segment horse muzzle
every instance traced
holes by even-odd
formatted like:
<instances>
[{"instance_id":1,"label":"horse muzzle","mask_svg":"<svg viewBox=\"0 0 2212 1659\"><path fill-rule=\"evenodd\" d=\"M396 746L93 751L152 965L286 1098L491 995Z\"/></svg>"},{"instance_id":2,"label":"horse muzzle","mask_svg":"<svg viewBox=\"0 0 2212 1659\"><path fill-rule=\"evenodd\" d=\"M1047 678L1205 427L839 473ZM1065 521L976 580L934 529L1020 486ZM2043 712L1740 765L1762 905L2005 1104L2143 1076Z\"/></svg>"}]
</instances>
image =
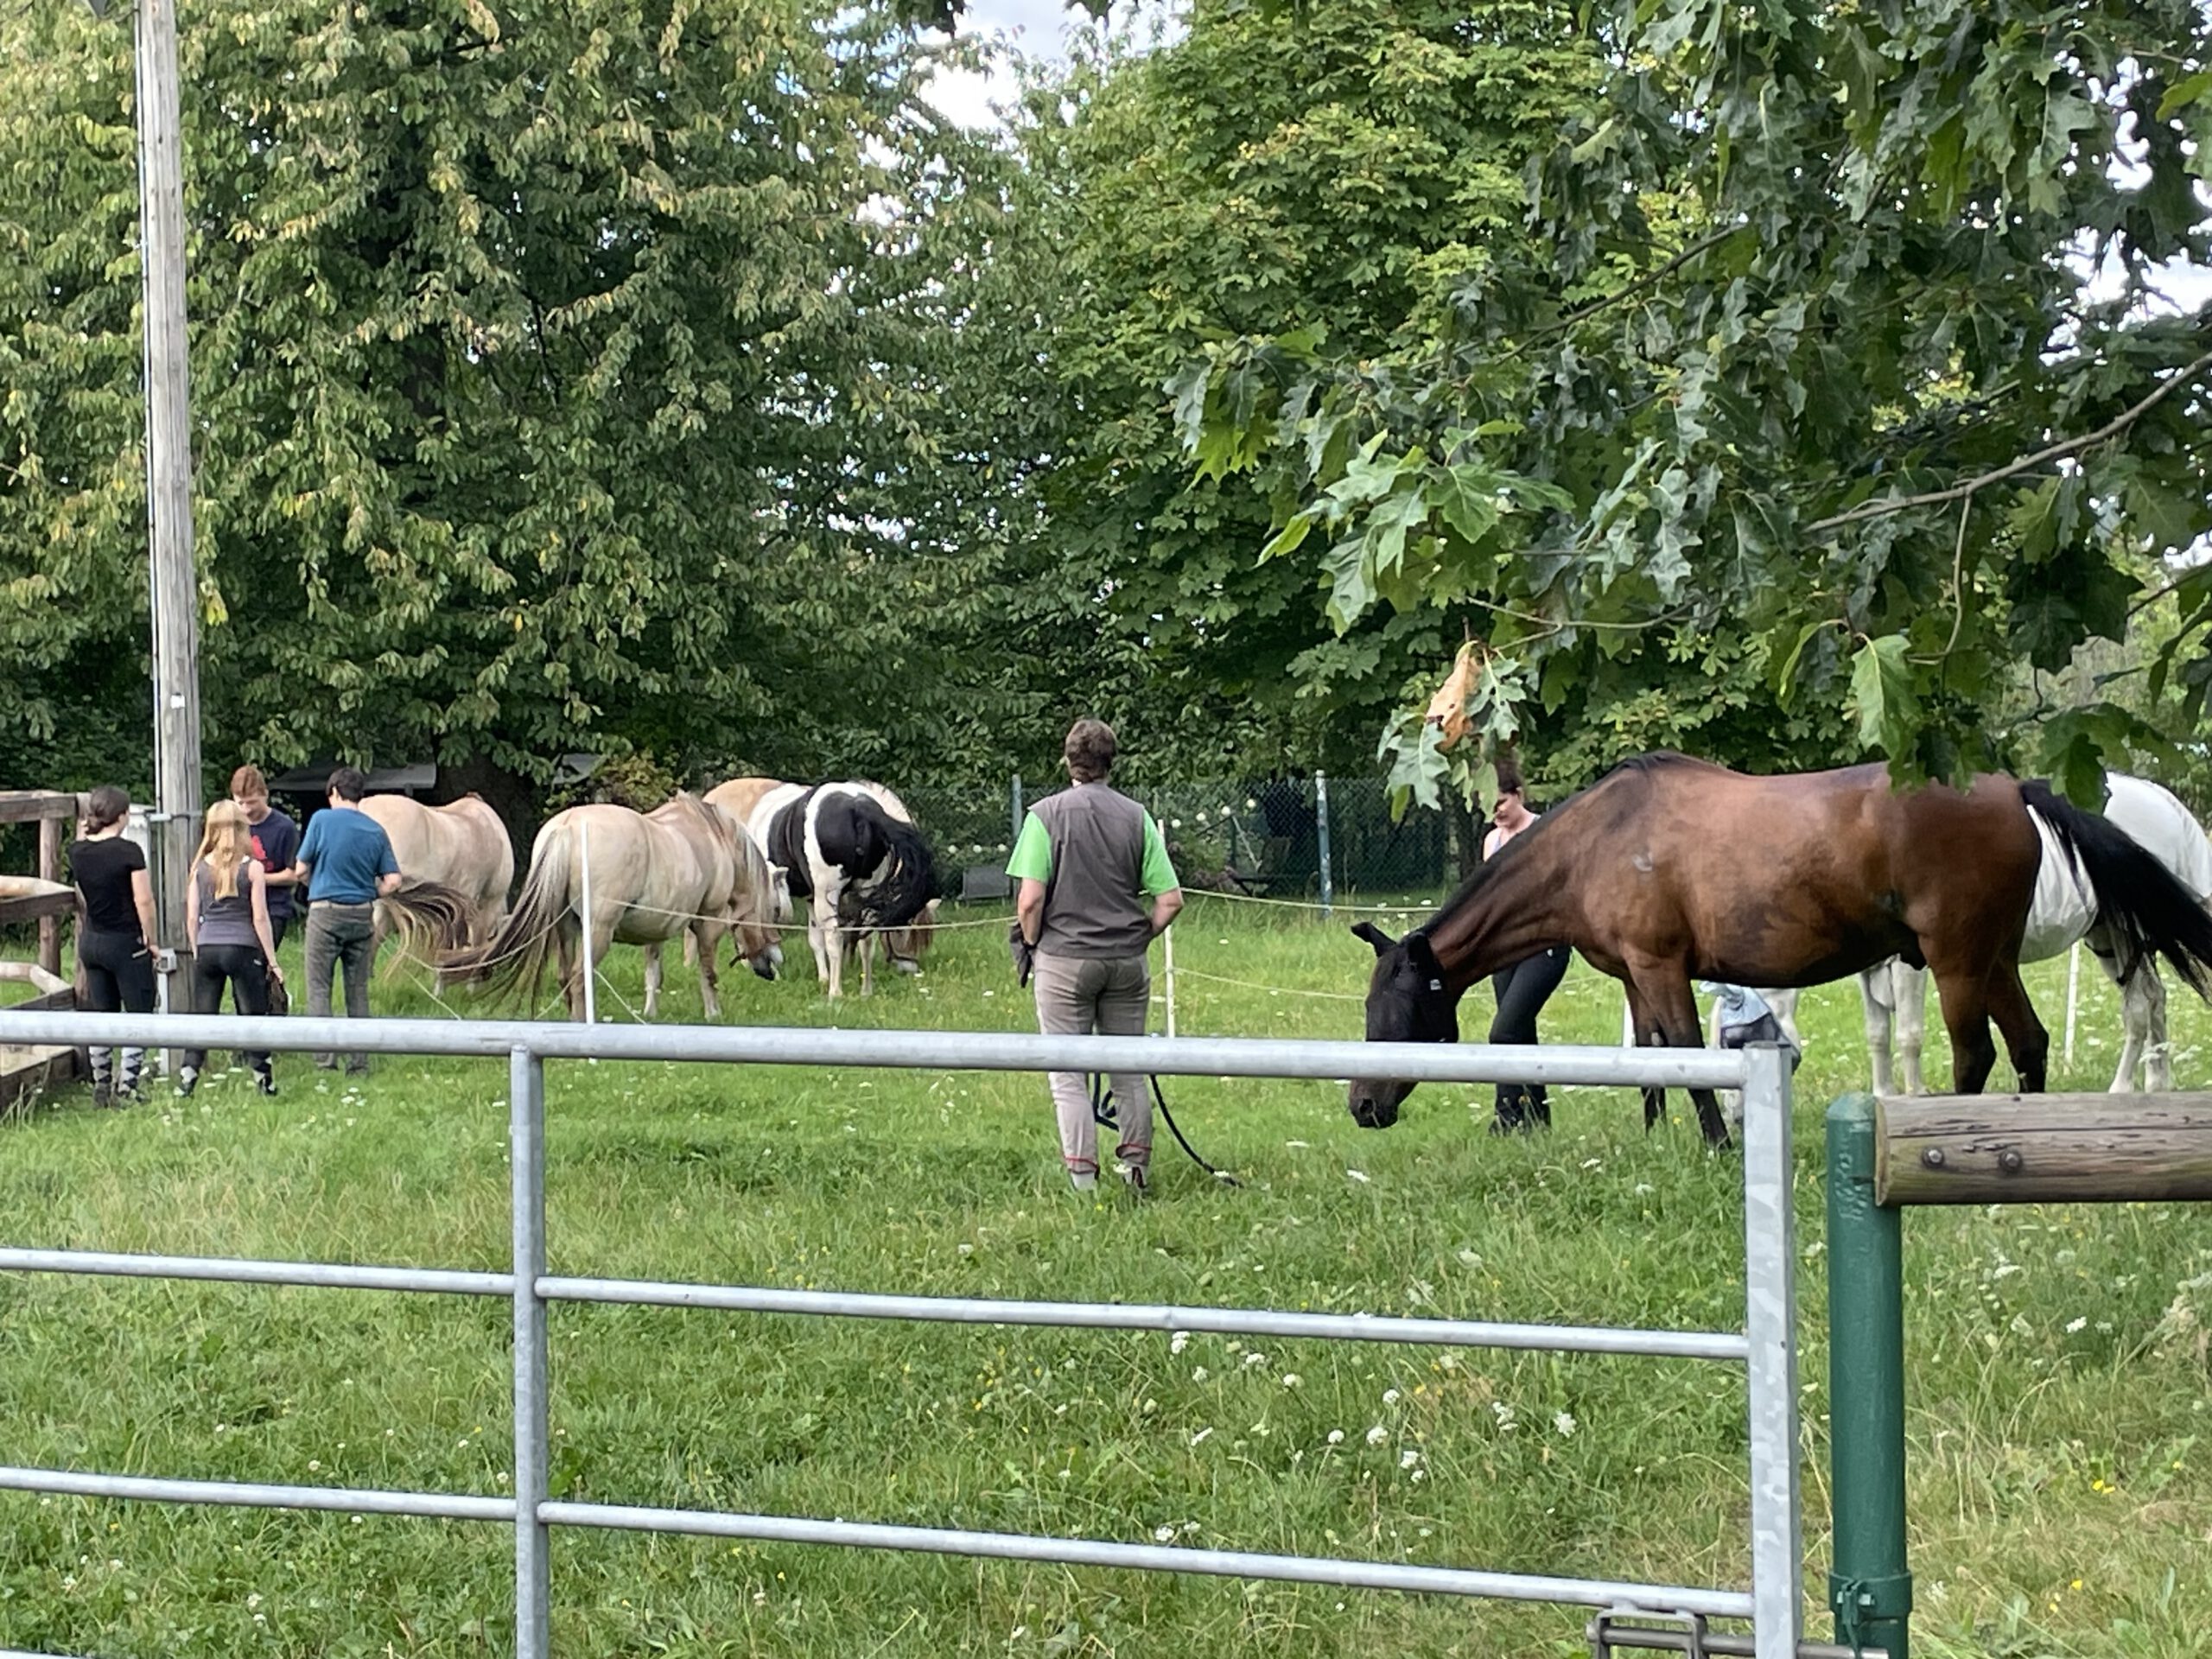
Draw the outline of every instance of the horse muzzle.
<instances>
[{"instance_id":1,"label":"horse muzzle","mask_svg":"<svg viewBox=\"0 0 2212 1659\"><path fill-rule=\"evenodd\" d=\"M1394 1081L1354 1081L1348 1089L1349 1111L1357 1126L1365 1128L1386 1128L1393 1126L1399 1117L1401 1105L1411 1085Z\"/></svg>"}]
</instances>

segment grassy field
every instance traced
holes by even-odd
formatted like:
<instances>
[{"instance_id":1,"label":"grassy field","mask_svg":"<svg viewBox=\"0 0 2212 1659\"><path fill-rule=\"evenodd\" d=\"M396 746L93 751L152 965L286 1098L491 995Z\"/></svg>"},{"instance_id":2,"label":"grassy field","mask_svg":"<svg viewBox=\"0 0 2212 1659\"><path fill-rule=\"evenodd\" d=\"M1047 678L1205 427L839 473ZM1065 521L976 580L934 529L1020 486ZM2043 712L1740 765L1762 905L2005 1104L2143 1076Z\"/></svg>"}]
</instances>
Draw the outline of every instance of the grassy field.
<instances>
[{"instance_id":1,"label":"grassy field","mask_svg":"<svg viewBox=\"0 0 2212 1659\"><path fill-rule=\"evenodd\" d=\"M573 1496L1701 1583L1741 1583L1747 1568L1741 1373L1709 1364L859 1323L564 1306L551 1314L557 1477ZM1323 1084L1171 1083L1186 1129L1251 1185L1218 1191L1162 1139L1154 1201L1066 1192L1041 1078L569 1065L549 1067L549 1225L553 1272L941 1293L1232 1304L1710 1327L1741 1321L1739 1166L1701 1151L1686 1101L1650 1139L1627 1090L1567 1091L1549 1135L1493 1141L1478 1091L1423 1087L1393 1131L1360 1132ZM2205 1326L2212 1321L2212 1216L2164 1206L1916 1213L1906 1228L1918 1654L2196 1656L2212 1596L2212 1466ZM506 1306L444 1299L22 1277L0 1280L1 1462L256 1480L499 1491L510 1481ZM870 1554L561 1532L555 1535L556 1650L564 1656L1566 1655L1586 1651L1574 1611ZM504 1066L391 1060L353 1086L284 1058L272 1102L236 1074L123 1114L92 1112L79 1092L4 1128L0 1198L12 1243L500 1268L508 1251ZM0 1497L0 1647L95 1655L478 1656L511 1649L511 1538L502 1528ZM1366 950L1336 927L1200 899L1176 931L1185 1033L1356 1036ZM1819 1120L1827 1098L1864 1080L1855 990L1808 995L1797 1114L1810 1630L1824 1635L1826 1451ZM1028 1023L995 929L948 934L926 973L831 1012L809 979L724 981L728 1017L747 1022L1015 1028ZM1548 1040L1618 1040L1618 990L1579 966L1545 1017ZM2114 995L2086 979L2082 1047L2054 1086L2101 1087L2118 1036ZM2185 992L2175 1000L2180 1081L2201 1085L2209 1016ZM423 988L393 979L381 1011L440 1014ZM2031 982L2055 1027L2063 996L2061 963ZM619 997L639 1000L636 955L612 964ZM672 1018L696 1018L696 987L677 973Z\"/></svg>"}]
</instances>

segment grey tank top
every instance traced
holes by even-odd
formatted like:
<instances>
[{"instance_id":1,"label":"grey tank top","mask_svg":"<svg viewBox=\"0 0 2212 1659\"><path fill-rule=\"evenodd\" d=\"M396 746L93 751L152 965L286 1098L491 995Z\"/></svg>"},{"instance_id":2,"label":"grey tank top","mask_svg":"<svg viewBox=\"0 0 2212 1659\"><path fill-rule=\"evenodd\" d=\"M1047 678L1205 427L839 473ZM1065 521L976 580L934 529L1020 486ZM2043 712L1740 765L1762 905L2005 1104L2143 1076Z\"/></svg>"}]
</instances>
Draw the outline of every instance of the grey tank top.
<instances>
[{"instance_id":1,"label":"grey tank top","mask_svg":"<svg viewBox=\"0 0 2212 1659\"><path fill-rule=\"evenodd\" d=\"M1052 846L1052 876L1037 950L1048 956L1090 959L1118 958L1144 955L1150 939L1149 909L1141 892L1145 842L1144 812L1139 804L1100 782L1077 785L1043 799L1033 809L1045 826Z\"/></svg>"},{"instance_id":2,"label":"grey tank top","mask_svg":"<svg viewBox=\"0 0 2212 1659\"><path fill-rule=\"evenodd\" d=\"M253 861L250 857L239 866L236 893L229 898L216 898L213 869L204 859L194 868L199 891L199 920L198 945L229 945L259 946L252 918L251 875Z\"/></svg>"}]
</instances>

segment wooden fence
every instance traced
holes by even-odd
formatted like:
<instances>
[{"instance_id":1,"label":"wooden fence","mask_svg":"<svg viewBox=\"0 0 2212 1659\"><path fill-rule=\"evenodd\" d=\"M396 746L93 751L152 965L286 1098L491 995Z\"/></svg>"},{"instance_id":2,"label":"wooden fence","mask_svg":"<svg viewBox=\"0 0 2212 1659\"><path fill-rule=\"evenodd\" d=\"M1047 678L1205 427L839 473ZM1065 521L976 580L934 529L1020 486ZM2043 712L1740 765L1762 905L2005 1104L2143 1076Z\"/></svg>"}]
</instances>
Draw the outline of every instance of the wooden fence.
<instances>
[{"instance_id":1,"label":"wooden fence","mask_svg":"<svg viewBox=\"0 0 2212 1659\"><path fill-rule=\"evenodd\" d=\"M61 930L63 918L75 914L77 901L73 890L60 887L62 851L67 828L81 816L82 798L71 793L46 791L0 791L0 824L36 823L38 829L36 880L51 887L22 893L0 895L0 926L37 924L36 972L27 972L28 964L17 964L7 977L31 979L39 994L0 1011L0 1020L7 1011L71 1010L76 1007L74 989L61 976ZM71 1080L78 1075L79 1056L73 1049L10 1046L0 1039L0 1112L50 1084Z\"/></svg>"}]
</instances>

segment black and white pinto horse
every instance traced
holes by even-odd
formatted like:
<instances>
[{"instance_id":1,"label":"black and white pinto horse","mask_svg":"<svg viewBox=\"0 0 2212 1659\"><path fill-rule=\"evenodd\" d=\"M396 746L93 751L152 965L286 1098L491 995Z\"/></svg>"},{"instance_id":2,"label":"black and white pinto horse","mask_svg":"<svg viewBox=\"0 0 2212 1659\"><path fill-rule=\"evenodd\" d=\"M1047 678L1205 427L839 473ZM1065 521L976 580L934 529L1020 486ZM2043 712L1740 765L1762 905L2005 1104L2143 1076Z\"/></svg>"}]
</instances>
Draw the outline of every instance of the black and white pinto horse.
<instances>
[{"instance_id":1,"label":"black and white pinto horse","mask_svg":"<svg viewBox=\"0 0 2212 1659\"><path fill-rule=\"evenodd\" d=\"M893 930L905 930L925 912L934 881L929 848L898 797L879 785L850 780L813 786L784 783L763 794L751 811L747 824L772 863L787 870L791 896L809 901L809 941L830 997L842 996L845 934L849 929L861 933L864 988L873 987L865 936L881 932L897 963Z\"/></svg>"}]
</instances>

